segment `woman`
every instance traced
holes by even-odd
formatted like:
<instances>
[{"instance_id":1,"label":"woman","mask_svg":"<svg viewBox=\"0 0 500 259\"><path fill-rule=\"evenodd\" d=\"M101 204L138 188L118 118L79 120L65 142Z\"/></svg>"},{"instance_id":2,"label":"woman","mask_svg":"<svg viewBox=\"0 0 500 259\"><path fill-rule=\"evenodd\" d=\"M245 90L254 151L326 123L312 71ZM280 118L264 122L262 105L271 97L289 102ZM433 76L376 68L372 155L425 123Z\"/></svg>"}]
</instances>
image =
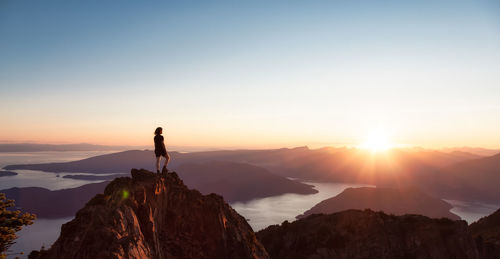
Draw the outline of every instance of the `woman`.
<instances>
[{"instance_id":1,"label":"woman","mask_svg":"<svg viewBox=\"0 0 500 259\"><path fill-rule=\"evenodd\" d=\"M167 153L166 148L164 142L164 137L160 134L162 134L162 127L157 127L154 133L155 134L154 141L155 147L156 163L157 173L160 173L160 162L162 155L165 159L165 162L162 171L168 171L166 167L170 159L169 155Z\"/></svg>"}]
</instances>

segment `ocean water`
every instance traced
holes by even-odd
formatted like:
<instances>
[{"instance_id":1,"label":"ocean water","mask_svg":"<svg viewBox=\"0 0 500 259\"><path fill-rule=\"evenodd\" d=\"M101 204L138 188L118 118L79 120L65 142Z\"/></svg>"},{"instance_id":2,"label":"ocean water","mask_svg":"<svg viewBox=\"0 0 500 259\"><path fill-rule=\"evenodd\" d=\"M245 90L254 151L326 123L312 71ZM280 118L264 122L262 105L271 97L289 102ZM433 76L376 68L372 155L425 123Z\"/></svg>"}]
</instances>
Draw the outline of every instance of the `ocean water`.
<instances>
[{"instance_id":1,"label":"ocean water","mask_svg":"<svg viewBox=\"0 0 500 259\"><path fill-rule=\"evenodd\" d=\"M469 202L453 200L444 200L449 203L454 207L450 211L455 214L459 216L470 224L482 218L491 214L500 208L500 205L496 204L490 204L474 202Z\"/></svg>"},{"instance_id":2,"label":"ocean water","mask_svg":"<svg viewBox=\"0 0 500 259\"><path fill-rule=\"evenodd\" d=\"M18 239L15 240L16 243L11 246L8 253L11 255L6 258L15 258L16 256L22 258L27 258L29 254L32 250L40 250L43 246L47 250L53 244L60 235L61 227L63 224L73 219L73 217L64 217L66 218L52 219L36 219L33 225L24 227L21 231L17 232ZM19 253L23 252L23 254Z\"/></svg>"},{"instance_id":3,"label":"ocean water","mask_svg":"<svg viewBox=\"0 0 500 259\"><path fill-rule=\"evenodd\" d=\"M293 221L297 215L301 214L322 200L335 196L347 188L352 187L370 186L368 185L337 183L325 183L305 182L314 186L318 193L308 195L288 194L252 200L247 202L238 202L230 204L234 209L248 220L253 229L257 231L274 224L279 224L286 220ZM26 258L30 251L39 249L43 246L48 249L59 236L61 225L71 220L72 217L56 219L37 219L33 225L25 227L18 233L19 237L10 250L8 258L13 258L17 255L21 258ZM101 182L95 181L68 179L62 178L66 173L57 174L30 170L13 170L20 175L0 177L0 190L15 187L25 187L34 186L47 188L52 190L77 187L88 183ZM0 168L10 164L40 163L73 161L111 152L32 152L30 153L0 153ZM500 207L497 205L448 200L454 207L451 211L470 223L490 214ZM19 251L25 254L19 255Z\"/></svg>"},{"instance_id":4,"label":"ocean water","mask_svg":"<svg viewBox=\"0 0 500 259\"><path fill-rule=\"evenodd\" d=\"M16 243L9 249L7 258L16 258L14 257L26 258L32 250L38 250L43 246L48 249L60 234L60 229L63 224L71 220L73 217L56 219L36 219L33 225L27 226L17 233L18 237L15 241ZM19 174L15 176L0 177L0 190L16 187L41 187L53 190L68 188L73 188L90 183L101 182L95 181L79 180L64 178L65 173L58 174L31 170L12 170ZM70 152L0 152L0 168L13 164L45 163L54 162L65 162L77 160L113 152L94 151L76 152L72 151Z\"/></svg>"},{"instance_id":5,"label":"ocean water","mask_svg":"<svg viewBox=\"0 0 500 259\"><path fill-rule=\"evenodd\" d=\"M254 231L258 231L270 225L279 224L286 220L290 222L295 220L295 217L303 213L321 201L337 195L347 188L352 187L372 186L370 185L338 183L325 183L303 182L307 184L313 185L315 189L319 191L317 194L303 195L290 193L271 197L257 199L246 202L240 202L232 203L231 206L239 213L247 219Z\"/></svg>"},{"instance_id":6,"label":"ocean water","mask_svg":"<svg viewBox=\"0 0 500 259\"><path fill-rule=\"evenodd\" d=\"M16 187L41 187L53 190L78 187L90 183L102 182L103 180L92 181L86 180L79 180L67 178L63 178L63 176L71 174L76 174L93 175L86 173L54 173L32 170L12 170L19 174L15 176L1 177L0 180L0 190ZM45 163L54 162L65 162L79 160L94 156L100 155L108 153L113 153L114 151L72 151L68 152L14 152L10 153L0 152L0 169L8 165L17 164Z\"/></svg>"},{"instance_id":7,"label":"ocean water","mask_svg":"<svg viewBox=\"0 0 500 259\"><path fill-rule=\"evenodd\" d=\"M0 169L7 165L18 164L46 163L53 162L65 162L78 160L104 154L118 152L116 151L67 151L63 152L53 151L46 152L0 152Z\"/></svg>"}]
</instances>

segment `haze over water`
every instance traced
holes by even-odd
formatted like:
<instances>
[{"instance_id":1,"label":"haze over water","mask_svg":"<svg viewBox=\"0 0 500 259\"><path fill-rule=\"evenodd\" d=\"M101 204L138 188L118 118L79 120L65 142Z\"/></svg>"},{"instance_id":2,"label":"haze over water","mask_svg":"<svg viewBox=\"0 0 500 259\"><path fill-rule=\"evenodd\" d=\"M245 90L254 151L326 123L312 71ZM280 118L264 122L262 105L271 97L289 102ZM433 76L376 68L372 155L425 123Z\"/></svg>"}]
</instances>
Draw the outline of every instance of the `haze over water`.
<instances>
[{"instance_id":1,"label":"haze over water","mask_svg":"<svg viewBox=\"0 0 500 259\"><path fill-rule=\"evenodd\" d=\"M301 214L322 200L335 196L348 187L370 186L361 184L331 183L305 182L314 186L318 193L309 195L287 194L253 200L246 202L237 202L230 204L234 209L248 220L253 229L257 231L273 224L281 224L284 220L294 221L296 216ZM27 252L38 249L43 245L47 248L56 240L60 232L60 226L74 217L66 217L58 219L37 219L34 225L25 227L19 233L17 242L10 250L17 252L22 251L26 253L20 258L27 258ZM23 187L34 186L47 188L53 190L67 188L72 188L97 181L77 180L59 177L54 173L26 170L13 170L20 175L0 178L0 189L15 187ZM0 153L0 167L11 164L62 162L72 161L106 153L99 150L99 152L36 152L14 153ZM500 206L487 204L456 201L449 201L454 207L451 211L471 223L482 217L490 214Z\"/></svg>"}]
</instances>

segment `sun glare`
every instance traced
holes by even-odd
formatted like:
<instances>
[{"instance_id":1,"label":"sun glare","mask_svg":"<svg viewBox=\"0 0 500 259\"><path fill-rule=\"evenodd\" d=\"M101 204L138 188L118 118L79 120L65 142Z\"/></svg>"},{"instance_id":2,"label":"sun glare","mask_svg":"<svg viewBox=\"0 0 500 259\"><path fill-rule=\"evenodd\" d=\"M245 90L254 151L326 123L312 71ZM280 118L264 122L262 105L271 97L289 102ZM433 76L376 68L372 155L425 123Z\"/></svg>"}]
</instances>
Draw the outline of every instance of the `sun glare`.
<instances>
[{"instance_id":1,"label":"sun glare","mask_svg":"<svg viewBox=\"0 0 500 259\"><path fill-rule=\"evenodd\" d=\"M393 147L393 146L389 139L387 132L380 128L378 128L370 132L364 142L359 146L360 148L369 150L373 152L381 152L386 151L391 148Z\"/></svg>"}]
</instances>

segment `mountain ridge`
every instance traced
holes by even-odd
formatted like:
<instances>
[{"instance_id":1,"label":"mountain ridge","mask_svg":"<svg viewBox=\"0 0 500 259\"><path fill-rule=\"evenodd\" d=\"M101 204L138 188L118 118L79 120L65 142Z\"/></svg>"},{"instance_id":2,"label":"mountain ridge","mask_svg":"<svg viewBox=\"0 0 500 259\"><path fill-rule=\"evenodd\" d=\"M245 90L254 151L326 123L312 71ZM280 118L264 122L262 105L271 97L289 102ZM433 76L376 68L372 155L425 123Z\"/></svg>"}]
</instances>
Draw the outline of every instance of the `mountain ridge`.
<instances>
[{"instance_id":1,"label":"mountain ridge","mask_svg":"<svg viewBox=\"0 0 500 259\"><path fill-rule=\"evenodd\" d=\"M455 221L448 219L433 219L419 215L407 215L397 216L368 210L348 210L330 214L314 214L302 219L291 222L286 221L279 225L274 225L257 232L257 236L272 258L352 258L356 259L381 258L467 258L473 259L484 258L475 241L470 234L465 221Z\"/></svg>"},{"instance_id":2,"label":"mountain ridge","mask_svg":"<svg viewBox=\"0 0 500 259\"><path fill-rule=\"evenodd\" d=\"M486 161L473 154L459 152L447 153L433 150L407 149L397 149L375 154L364 150L344 148L333 148L311 149L304 147L290 149L252 150L234 150L210 151L186 153L170 152L171 158L170 169L177 170L179 166L189 163L204 163L212 161L223 161L250 164L264 168L274 174L284 177L291 177L312 182L336 182L370 184L382 187L400 186L417 186L427 193L442 198L453 200L476 201L492 203L499 194L498 189L490 186L493 181L471 185L475 181L474 171L464 172L462 179L449 170L454 164L472 161ZM132 150L89 158L82 160L64 163L58 163L23 165L9 165L4 169L27 169L58 172L107 173L127 173L129 169L135 167L154 170L154 156L152 151ZM481 184L488 186L488 192L484 192Z\"/></svg>"},{"instance_id":3,"label":"mountain ridge","mask_svg":"<svg viewBox=\"0 0 500 259\"><path fill-rule=\"evenodd\" d=\"M329 214L350 209L358 209L362 210L367 208L376 211L383 211L388 214L400 215L409 214L417 214L426 216L432 218L439 218L444 217L455 220L461 220L459 216L449 211L454 207L448 203L440 199L431 196L415 188L401 188L360 187L356 188L348 188L336 196L326 199L318 203L301 215L297 216L298 220L312 214Z\"/></svg>"},{"instance_id":4,"label":"mountain ridge","mask_svg":"<svg viewBox=\"0 0 500 259\"><path fill-rule=\"evenodd\" d=\"M130 177L117 178L107 185L103 194L98 194L79 210L73 220L63 225L60 236L49 250L34 252L29 257L42 259L49 258L57 259L62 258L186 258L268 258L267 253L244 218L234 211L220 196L215 194L203 195L195 190L189 190L175 172L169 173L165 171L160 174L156 174L143 170L132 169Z\"/></svg>"}]
</instances>

